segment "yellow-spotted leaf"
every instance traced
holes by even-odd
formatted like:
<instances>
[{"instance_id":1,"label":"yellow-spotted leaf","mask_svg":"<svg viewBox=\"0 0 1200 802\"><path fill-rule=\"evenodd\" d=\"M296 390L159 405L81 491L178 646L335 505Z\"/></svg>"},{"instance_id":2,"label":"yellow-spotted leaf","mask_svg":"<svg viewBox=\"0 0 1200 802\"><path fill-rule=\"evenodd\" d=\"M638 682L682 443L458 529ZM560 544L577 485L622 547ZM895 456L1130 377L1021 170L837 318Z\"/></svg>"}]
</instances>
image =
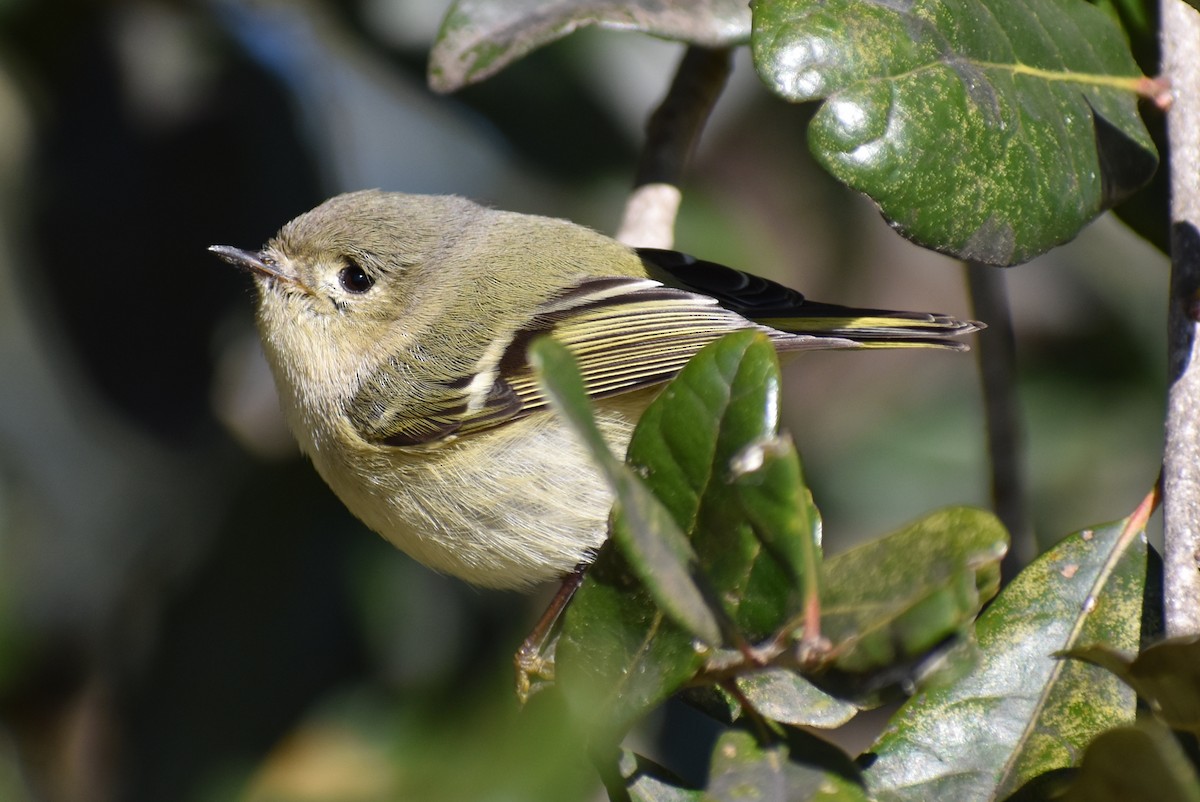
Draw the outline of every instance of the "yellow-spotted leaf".
<instances>
[{"instance_id":1,"label":"yellow-spotted leaf","mask_svg":"<svg viewBox=\"0 0 1200 802\"><path fill-rule=\"evenodd\" d=\"M1106 729L1133 722L1135 695L1116 677L1099 667L1055 656L1082 643L1105 642L1123 650L1137 648L1147 553L1144 538L1127 520L1070 535L1023 570L980 617L975 626L979 657L977 664L957 681L921 691L901 708L875 746L865 773L872 799L884 801L950 799L960 802L1003 799L1040 775L1075 764L1091 739Z\"/></svg>"},{"instance_id":2,"label":"yellow-spotted leaf","mask_svg":"<svg viewBox=\"0 0 1200 802\"><path fill-rule=\"evenodd\" d=\"M759 75L778 94L793 101L824 100L809 128L809 144L817 159L840 180L871 197L899 232L924 246L983 263L1002 265L1020 263L1074 237L1085 224L1145 183L1156 168L1156 151L1137 111L1138 93L1145 85L1122 32L1111 17L1085 0L915 0L898 4L879 0L753 0L752 50Z\"/></svg>"}]
</instances>

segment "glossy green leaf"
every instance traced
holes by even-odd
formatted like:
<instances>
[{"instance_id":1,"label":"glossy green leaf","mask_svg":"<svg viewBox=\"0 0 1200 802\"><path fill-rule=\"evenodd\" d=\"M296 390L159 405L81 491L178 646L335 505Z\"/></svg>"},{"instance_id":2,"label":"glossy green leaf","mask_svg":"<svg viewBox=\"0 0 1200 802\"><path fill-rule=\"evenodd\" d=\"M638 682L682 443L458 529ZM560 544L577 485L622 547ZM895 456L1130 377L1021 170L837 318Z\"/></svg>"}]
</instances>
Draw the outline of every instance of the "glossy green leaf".
<instances>
[{"instance_id":1,"label":"glossy green leaf","mask_svg":"<svg viewBox=\"0 0 1200 802\"><path fill-rule=\"evenodd\" d=\"M710 47L727 47L747 41L750 31L749 7L739 0L560 0L550 3L539 0L456 0L449 8L429 58L429 83L436 92L451 92L489 77L533 50L557 40L582 27L595 25L604 28L639 31L661 38Z\"/></svg>"},{"instance_id":2,"label":"glossy green leaf","mask_svg":"<svg viewBox=\"0 0 1200 802\"><path fill-rule=\"evenodd\" d=\"M839 179L871 197L900 233L927 247L988 264L1005 265L1022 262L1074 237L1086 223L1145 183L1156 169L1156 151L1138 114L1135 88L1141 75L1121 31L1110 16L1081 0L917 0L908 4L858 0L754 0L752 47L758 74L777 93L796 102L825 98L809 129L810 147L819 161Z\"/></svg>"},{"instance_id":3,"label":"glossy green leaf","mask_svg":"<svg viewBox=\"0 0 1200 802\"><path fill-rule=\"evenodd\" d=\"M719 645L721 637L716 615L692 577L697 561L691 547L669 512L631 471L612 454L595 421L583 381L574 358L564 346L550 338L542 338L530 345L529 354L556 412L564 416L583 439L596 465L604 474L616 498L614 513L613 534L630 565L662 609L679 625L705 643Z\"/></svg>"},{"instance_id":4,"label":"glossy green leaf","mask_svg":"<svg viewBox=\"0 0 1200 802\"><path fill-rule=\"evenodd\" d=\"M976 622L979 661L960 681L919 692L897 713L874 749L874 760L865 773L872 796L879 800L953 799L959 802L1003 798L1042 773L1073 764L1091 739L1102 730L1133 721L1134 695L1116 677L1094 666L1052 656L1079 643L1102 641L1123 649L1137 647L1146 561L1146 541L1136 533L1124 533L1124 521L1069 536L1019 574Z\"/></svg>"},{"instance_id":5,"label":"glossy green leaf","mask_svg":"<svg viewBox=\"0 0 1200 802\"><path fill-rule=\"evenodd\" d=\"M1100 734L1088 747L1074 782L1062 798L1064 802L1128 802L1132 800L1152 800L1156 802L1200 802L1200 776L1180 745L1166 728L1148 723L1132 727L1119 727Z\"/></svg>"},{"instance_id":6,"label":"glossy green leaf","mask_svg":"<svg viewBox=\"0 0 1200 802\"><path fill-rule=\"evenodd\" d=\"M1094 645L1063 652L1064 656L1080 659L1105 668L1118 676L1138 693L1164 723L1174 729L1185 730L1200 735L1200 638L1194 636L1163 641L1147 648L1135 657L1105 645Z\"/></svg>"},{"instance_id":7,"label":"glossy green leaf","mask_svg":"<svg viewBox=\"0 0 1200 802\"><path fill-rule=\"evenodd\" d=\"M732 459L733 475L743 513L755 536L770 555L788 574L792 588L799 596L789 605L795 609L811 611L814 625L819 612L821 553L821 520L803 477L798 454L790 436L783 434L768 440L751 444Z\"/></svg>"},{"instance_id":8,"label":"glossy green leaf","mask_svg":"<svg viewBox=\"0 0 1200 802\"><path fill-rule=\"evenodd\" d=\"M765 336L749 330L730 334L699 352L644 413L628 449L627 462L659 498L691 539L702 570L740 628L751 642L767 636L798 612L805 593L794 582L818 569L802 564L816 553L820 524L800 482L798 462L792 465L786 449L761 465L769 471L746 470L746 448L774 442L778 435L780 379L776 353ZM763 512L757 524L748 519L742 502L744 491L765 502L772 495L777 501L792 499L800 506L790 514L784 509ZM799 537L806 542L785 546L786 539ZM764 538L779 540L771 549L764 548Z\"/></svg>"},{"instance_id":9,"label":"glossy green leaf","mask_svg":"<svg viewBox=\"0 0 1200 802\"><path fill-rule=\"evenodd\" d=\"M738 730L726 731L719 739L712 755L709 780L703 799L707 802L757 802L761 800L821 800L825 802L864 802L867 798L862 786L847 777L855 774L848 758L828 743L800 731L790 730L788 743L760 744L751 734Z\"/></svg>"},{"instance_id":10,"label":"glossy green leaf","mask_svg":"<svg viewBox=\"0 0 1200 802\"><path fill-rule=\"evenodd\" d=\"M777 449L782 469L761 472L735 460L750 446L777 440L779 377L776 355L768 340L754 331L731 333L701 351L645 411L628 447L628 470L650 489L691 542L709 599L719 597L724 614L751 640L766 636L793 617L804 594L793 581L810 573L799 561L807 548L793 548L784 541L793 534L814 543L815 511L803 506L793 513L807 523L764 534L745 518L740 483L749 482L765 499L808 498L802 486L772 490L772 482L797 481L800 468L787 464L794 451ZM700 666L709 650L699 649L675 613L665 616L658 611L673 591L654 574L637 569L638 558L619 535L628 512L624 503L614 521L614 539L622 548L605 547L566 614L557 654L559 682L580 707L605 711L617 731L681 686ZM781 510L764 514L762 526L772 526L787 518ZM763 538L772 539L772 549L765 548ZM576 693L575 687L595 689ZM690 561L684 569L693 576Z\"/></svg>"},{"instance_id":11,"label":"glossy green leaf","mask_svg":"<svg viewBox=\"0 0 1200 802\"><path fill-rule=\"evenodd\" d=\"M995 594L999 583L999 562L1007 549L1008 535L996 517L984 511L970 508L948 508L926 516L893 533L827 559L824 568L825 586L822 597L822 633L836 645L838 669L854 673L874 671L921 655L971 623L983 604Z\"/></svg>"}]
</instances>

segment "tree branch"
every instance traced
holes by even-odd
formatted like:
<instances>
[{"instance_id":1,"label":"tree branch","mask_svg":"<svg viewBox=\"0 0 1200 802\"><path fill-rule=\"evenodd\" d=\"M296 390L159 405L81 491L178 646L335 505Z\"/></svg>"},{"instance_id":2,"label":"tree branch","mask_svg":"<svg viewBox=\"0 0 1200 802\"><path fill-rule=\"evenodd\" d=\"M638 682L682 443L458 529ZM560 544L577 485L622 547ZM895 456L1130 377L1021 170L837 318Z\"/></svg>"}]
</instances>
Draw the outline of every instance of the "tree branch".
<instances>
[{"instance_id":1,"label":"tree branch","mask_svg":"<svg viewBox=\"0 0 1200 802\"><path fill-rule=\"evenodd\" d=\"M681 198L678 186L706 122L724 86L731 69L731 52L727 49L713 49L691 46L685 52L668 93L647 123L647 137L635 179L635 188L628 200L616 238L630 246L672 248L674 224Z\"/></svg>"},{"instance_id":2,"label":"tree branch","mask_svg":"<svg viewBox=\"0 0 1200 802\"><path fill-rule=\"evenodd\" d=\"M987 327L976 336L990 460L993 509L1010 533L1012 545L1003 562L1003 573L1010 578L1037 556L1037 546L1030 516L1025 467L1024 434L1016 392L1016 365L1015 342L1004 272L1000 269L977 263L967 263L967 276L974 317L987 323Z\"/></svg>"},{"instance_id":3,"label":"tree branch","mask_svg":"<svg viewBox=\"0 0 1200 802\"><path fill-rule=\"evenodd\" d=\"M1200 356L1197 352L1197 320L1200 315L1200 105L1200 15L1182 0L1161 0L1161 34L1164 76L1171 82L1174 101L1167 115L1171 190L1171 276L1168 314L1169 386L1163 473L1164 555L1164 611L1167 636L1200 635L1200 401Z\"/></svg>"}]
</instances>

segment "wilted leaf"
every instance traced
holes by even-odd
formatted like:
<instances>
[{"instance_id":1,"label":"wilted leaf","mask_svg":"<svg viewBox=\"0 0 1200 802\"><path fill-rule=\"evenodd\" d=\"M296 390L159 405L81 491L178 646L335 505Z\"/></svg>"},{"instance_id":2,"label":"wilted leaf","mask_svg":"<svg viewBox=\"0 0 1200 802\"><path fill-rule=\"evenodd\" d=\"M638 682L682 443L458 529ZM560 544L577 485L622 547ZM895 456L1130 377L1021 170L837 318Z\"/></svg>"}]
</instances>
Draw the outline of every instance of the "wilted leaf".
<instances>
[{"instance_id":1,"label":"wilted leaf","mask_svg":"<svg viewBox=\"0 0 1200 802\"><path fill-rule=\"evenodd\" d=\"M1144 537L1123 537L1125 521L1070 536L1022 571L981 616L975 626L981 662L958 682L922 691L899 711L875 747L875 759L865 773L873 798L880 800L954 799L958 802L1004 798L1033 777L1073 763L1096 733L1133 720L1134 696L1116 677L1094 666L1053 658L1054 654L1082 642L1104 641L1120 648L1136 648L1146 561Z\"/></svg>"},{"instance_id":2,"label":"wilted leaf","mask_svg":"<svg viewBox=\"0 0 1200 802\"><path fill-rule=\"evenodd\" d=\"M491 76L537 48L563 37L577 29L592 25L614 29L639 31L661 38L710 47L727 47L747 41L750 31L750 14L746 3L739 0L554 0L456 0L449 8L429 58L429 83L436 92L451 92Z\"/></svg>"},{"instance_id":3,"label":"wilted leaf","mask_svg":"<svg viewBox=\"0 0 1200 802\"><path fill-rule=\"evenodd\" d=\"M841 670L855 673L872 671L919 656L968 625L985 602L995 594L999 581L999 562L1007 549L1008 535L992 514L971 508L949 508L928 515L898 531L827 559L824 566L825 587L822 598L822 631L839 649L836 665Z\"/></svg>"},{"instance_id":4,"label":"wilted leaf","mask_svg":"<svg viewBox=\"0 0 1200 802\"><path fill-rule=\"evenodd\" d=\"M810 124L809 139L814 154L836 177L871 197L902 234L927 247L984 263L1004 265L1022 262L1074 237L1086 223L1148 181L1156 165L1155 149L1137 111L1136 83L1141 75L1121 31L1109 16L1081 0L1016 0L988 3L953 0L889 3L860 0L755 0L752 48L759 75L778 94L795 101L827 99Z\"/></svg>"}]
</instances>

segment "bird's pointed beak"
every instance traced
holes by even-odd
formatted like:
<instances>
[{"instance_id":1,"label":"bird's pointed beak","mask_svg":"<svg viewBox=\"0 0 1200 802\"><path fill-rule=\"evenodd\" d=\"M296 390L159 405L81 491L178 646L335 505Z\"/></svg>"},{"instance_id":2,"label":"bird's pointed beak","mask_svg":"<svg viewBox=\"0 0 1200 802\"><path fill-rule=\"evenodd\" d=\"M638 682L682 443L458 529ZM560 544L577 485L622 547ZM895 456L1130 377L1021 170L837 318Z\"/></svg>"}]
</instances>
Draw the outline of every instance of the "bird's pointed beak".
<instances>
[{"instance_id":1,"label":"bird's pointed beak","mask_svg":"<svg viewBox=\"0 0 1200 802\"><path fill-rule=\"evenodd\" d=\"M278 264L272 259L264 258L262 252L245 250L231 246L221 245L213 245L208 249L224 261L235 266L260 275L296 283L295 277L283 272Z\"/></svg>"}]
</instances>

